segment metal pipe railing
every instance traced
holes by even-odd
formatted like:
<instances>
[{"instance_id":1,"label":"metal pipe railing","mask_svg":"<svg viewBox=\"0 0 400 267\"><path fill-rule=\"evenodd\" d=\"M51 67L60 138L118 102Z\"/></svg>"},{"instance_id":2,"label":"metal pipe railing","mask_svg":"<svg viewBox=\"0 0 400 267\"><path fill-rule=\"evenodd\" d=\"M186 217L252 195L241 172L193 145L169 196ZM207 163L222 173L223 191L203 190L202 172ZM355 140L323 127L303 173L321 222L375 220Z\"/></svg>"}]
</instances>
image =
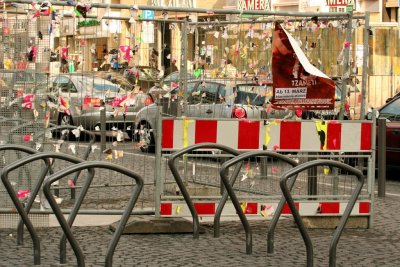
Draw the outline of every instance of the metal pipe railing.
<instances>
[{"instance_id":1,"label":"metal pipe railing","mask_svg":"<svg viewBox=\"0 0 400 267\"><path fill-rule=\"evenodd\" d=\"M90 162L84 162L69 167L50 176L43 186L43 191L51 206L57 219L77 257L78 266L85 266L83 254L76 239L73 235L69 224L65 219L56 201L51 193L51 184L70 174L87 169L101 168L115 171L124 174L129 177L133 178L136 182L136 189L134 190L118 226L109 244L106 255L105 266L112 266L112 260L114 252L124 228L136 203L143 186L143 181L142 177L130 170L118 165L110 163L97 161L92 161ZM82 201L86 194L87 193L82 192L81 197L78 201Z\"/></svg>"},{"instance_id":2,"label":"metal pipe railing","mask_svg":"<svg viewBox=\"0 0 400 267\"><path fill-rule=\"evenodd\" d=\"M248 152L235 157L224 163L221 168L220 173L222 179L228 179L226 176L226 170L233 165L237 164L230 179L230 185L233 187L239 172L242 164L238 164L238 163L251 158L258 157L267 157L271 159L276 159L283 162L288 164L294 167L298 165L296 161L284 155L269 151L251 151L253 152ZM270 225L268 232L268 253L273 253L274 243L274 232L283 208L285 204L284 198L282 198L279 203L272 219ZM223 208L226 203L228 196L227 192L225 192L217 208L216 213L214 219L214 236L217 237L219 236L219 232L220 220ZM295 178L290 180L289 185L290 191L294 184ZM236 169L239 165L239 170ZM234 197L236 198L236 194Z\"/></svg>"},{"instance_id":3,"label":"metal pipe railing","mask_svg":"<svg viewBox=\"0 0 400 267\"><path fill-rule=\"evenodd\" d=\"M313 247L312 242L302 220L298 210L296 208L293 198L287 185L287 180L292 177L294 183L297 175L303 171L318 166L329 166L338 168L348 172L356 176L358 180L358 182L354 191L350 198L345 210L333 234L329 250L329 266L332 267L336 266L336 252L337 244L347 221L354 206L360 193L364 183L364 176L361 171L341 162L330 160L314 160L299 165L285 172L281 177L280 182L280 186L283 194L283 198L286 200L306 246L307 260L307 266L309 267L313 266L314 259L313 258Z\"/></svg>"},{"instance_id":4,"label":"metal pipe railing","mask_svg":"<svg viewBox=\"0 0 400 267\"><path fill-rule=\"evenodd\" d=\"M168 161L168 165L175 180L190 211L192 215L193 223L193 238L198 239L199 237L199 220L197 212L192 201L181 176L178 171L175 165L176 159L181 156L195 150L202 149L200 148L217 149L226 152L235 156L239 155L238 151L229 147L213 143L202 143L200 144L196 144L185 148L173 153L169 157Z\"/></svg>"}]
</instances>

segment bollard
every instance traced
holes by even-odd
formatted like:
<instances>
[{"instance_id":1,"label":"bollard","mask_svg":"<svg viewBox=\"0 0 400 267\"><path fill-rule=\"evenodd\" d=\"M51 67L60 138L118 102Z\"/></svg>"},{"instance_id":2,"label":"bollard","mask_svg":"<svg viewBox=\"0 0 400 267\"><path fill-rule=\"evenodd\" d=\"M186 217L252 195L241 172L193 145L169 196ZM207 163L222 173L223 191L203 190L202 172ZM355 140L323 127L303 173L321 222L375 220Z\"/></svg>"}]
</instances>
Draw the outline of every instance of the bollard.
<instances>
[{"instance_id":1,"label":"bollard","mask_svg":"<svg viewBox=\"0 0 400 267\"><path fill-rule=\"evenodd\" d=\"M100 110L100 118L101 136L101 151L107 150L106 149L106 110L104 106L104 104Z\"/></svg>"},{"instance_id":2,"label":"bollard","mask_svg":"<svg viewBox=\"0 0 400 267\"><path fill-rule=\"evenodd\" d=\"M379 118L378 121L378 197L385 197L386 177L386 118Z\"/></svg>"}]
</instances>

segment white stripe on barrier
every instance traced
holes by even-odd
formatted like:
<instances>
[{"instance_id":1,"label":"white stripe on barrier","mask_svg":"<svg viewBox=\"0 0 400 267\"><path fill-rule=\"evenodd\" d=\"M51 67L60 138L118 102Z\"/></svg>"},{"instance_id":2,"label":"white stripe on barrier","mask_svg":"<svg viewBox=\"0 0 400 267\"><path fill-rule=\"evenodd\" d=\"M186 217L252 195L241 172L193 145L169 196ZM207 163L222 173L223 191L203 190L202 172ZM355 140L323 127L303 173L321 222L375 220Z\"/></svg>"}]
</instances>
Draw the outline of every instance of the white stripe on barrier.
<instances>
[{"instance_id":1,"label":"white stripe on barrier","mask_svg":"<svg viewBox=\"0 0 400 267\"><path fill-rule=\"evenodd\" d=\"M173 127L163 127L163 150L178 150L197 143L208 142L221 144L239 150L262 150L264 145L269 150L280 150L323 151L350 152L371 151L372 133L371 121L296 121L268 121L267 126L264 121L216 120L203 120L181 119L169 120L167 119L163 122L173 123ZM322 144L321 139L326 141Z\"/></svg>"}]
</instances>

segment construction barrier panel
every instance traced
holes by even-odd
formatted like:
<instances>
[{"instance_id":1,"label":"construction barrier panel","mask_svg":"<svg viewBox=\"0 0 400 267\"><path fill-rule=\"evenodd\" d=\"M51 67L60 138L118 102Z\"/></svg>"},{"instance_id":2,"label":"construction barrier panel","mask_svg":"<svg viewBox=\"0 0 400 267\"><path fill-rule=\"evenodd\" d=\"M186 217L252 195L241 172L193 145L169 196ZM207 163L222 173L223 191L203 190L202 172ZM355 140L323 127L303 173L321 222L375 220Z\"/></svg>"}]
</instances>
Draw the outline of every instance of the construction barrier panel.
<instances>
[{"instance_id":1,"label":"construction barrier panel","mask_svg":"<svg viewBox=\"0 0 400 267\"><path fill-rule=\"evenodd\" d=\"M162 123L161 152L165 160L171 152L196 144L207 142L221 144L240 151L271 150L288 155L300 163L315 159L332 159L346 163L362 170L368 179L350 216L368 216L371 224L374 171L373 173L375 129L373 121L320 121L244 120L229 119L163 118ZM292 191L297 209L301 216L342 216L356 184L356 177L333 168L319 167L300 174ZM233 186L246 216L271 217L274 213L281 197L279 182L281 175L292 167L277 161L258 158L243 162L241 173ZM221 196L219 170L223 162L234 156L206 149L202 154L189 154L181 157L177 164L191 195L195 207L200 217L214 216ZM172 179L163 159L161 166L163 175L159 182L161 189L159 215L167 217L191 217L190 212ZM222 212L222 216L237 216L234 206L228 201ZM281 214L291 215L289 207L285 205Z\"/></svg>"}]
</instances>

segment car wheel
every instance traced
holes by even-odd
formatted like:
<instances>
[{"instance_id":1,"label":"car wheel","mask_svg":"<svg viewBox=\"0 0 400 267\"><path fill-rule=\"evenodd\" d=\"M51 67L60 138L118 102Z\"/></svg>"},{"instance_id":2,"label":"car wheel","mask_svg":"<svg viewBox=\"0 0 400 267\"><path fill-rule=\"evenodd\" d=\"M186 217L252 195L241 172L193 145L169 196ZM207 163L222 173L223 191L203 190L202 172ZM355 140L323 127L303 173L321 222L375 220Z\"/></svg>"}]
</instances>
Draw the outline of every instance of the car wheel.
<instances>
[{"instance_id":1,"label":"car wheel","mask_svg":"<svg viewBox=\"0 0 400 267\"><path fill-rule=\"evenodd\" d=\"M153 131L150 125L146 122L140 125L139 133L140 139L139 138L140 147L139 147L142 152L149 153L154 153L155 151L155 141Z\"/></svg>"}]
</instances>

